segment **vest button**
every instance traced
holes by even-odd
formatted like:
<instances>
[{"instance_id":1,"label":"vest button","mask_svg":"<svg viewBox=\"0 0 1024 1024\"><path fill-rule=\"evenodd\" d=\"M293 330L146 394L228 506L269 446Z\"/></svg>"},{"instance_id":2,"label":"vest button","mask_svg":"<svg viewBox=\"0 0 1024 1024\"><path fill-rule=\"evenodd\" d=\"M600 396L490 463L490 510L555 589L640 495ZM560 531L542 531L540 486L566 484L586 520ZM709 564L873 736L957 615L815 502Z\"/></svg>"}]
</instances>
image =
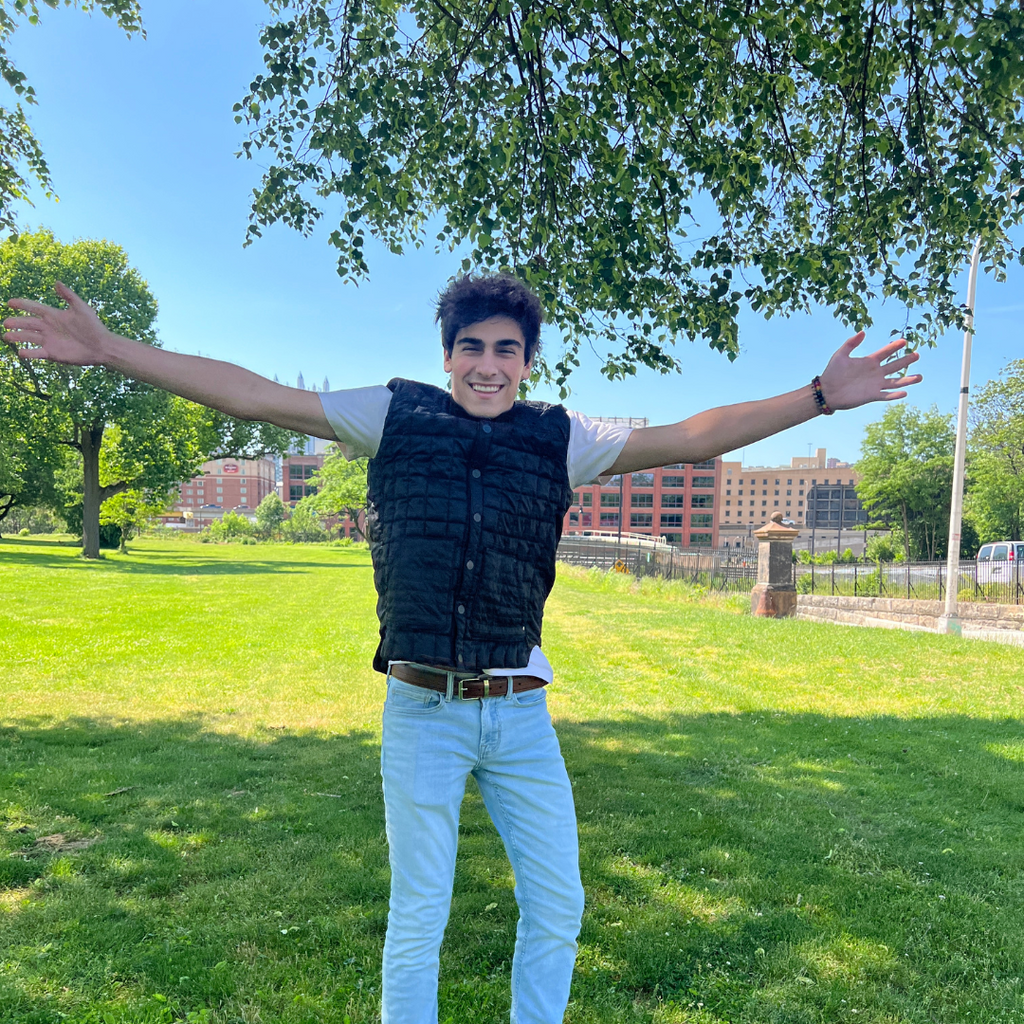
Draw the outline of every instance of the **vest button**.
<instances>
[{"instance_id":1,"label":"vest button","mask_svg":"<svg viewBox=\"0 0 1024 1024\"><path fill-rule=\"evenodd\" d=\"M465 613L465 607L463 604L459 604L457 608L457 612L461 615Z\"/></svg>"},{"instance_id":2,"label":"vest button","mask_svg":"<svg viewBox=\"0 0 1024 1024\"><path fill-rule=\"evenodd\" d=\"M473 478L480 478L481 474L480 470L475 467L472 471Z\"/></svg>"},{"instance_id":3,"label":"vest button","mask_svg":"<svg viewBox=\"0 0 1024 1024\"><path fill-rule=\"evenodd\" d=\"M473 518L475 522L480 522L482 518L482 517L480 513L475 513L473 517Z\"/></svg>"},{"instance_id":4,"label":"vest button","mask_svg":"<svg viewBox=\"0 0 1024 1024\"><path fill-rule=\"evenodd\" d=\"M482 427L483 432L488 434L492 432L492 428L490 424L485 423Z\"/></svg>"},{"instance_id":5,"label":"vest button","mask_svg":"<svg viewBox=\"0 0 1024 1024\"><path fill-rule=\"evenodd\" d=\"M471 571L474 567L474 563L471 559L466 562L466 568Z\"/></svg>"}]
</instances>

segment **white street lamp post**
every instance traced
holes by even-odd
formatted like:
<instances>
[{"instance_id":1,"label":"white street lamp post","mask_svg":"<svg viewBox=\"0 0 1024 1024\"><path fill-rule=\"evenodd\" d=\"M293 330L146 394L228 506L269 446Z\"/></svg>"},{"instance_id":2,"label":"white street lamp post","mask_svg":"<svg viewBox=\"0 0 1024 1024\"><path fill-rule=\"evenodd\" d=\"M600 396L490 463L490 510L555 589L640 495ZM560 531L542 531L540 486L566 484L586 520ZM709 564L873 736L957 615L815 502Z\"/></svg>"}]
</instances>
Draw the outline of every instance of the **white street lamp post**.
<instances>
[{"instance_id":1,"label":"white street lamp post","mask_svg":"<svg viewBox=\"0 0 1024 1024\"><path fill-rule=\"evenodd\" d=\"M968 311L965 322L956 440L947 562L947 582L944 613L937 621L937 632L961 635L962 629L958 613L958 586L962 513L965 471L966 437L972 341L977 278L981 248L981 237L976 240L973 250L969 274L967 303Z\"/></svg>"}]
</instances>

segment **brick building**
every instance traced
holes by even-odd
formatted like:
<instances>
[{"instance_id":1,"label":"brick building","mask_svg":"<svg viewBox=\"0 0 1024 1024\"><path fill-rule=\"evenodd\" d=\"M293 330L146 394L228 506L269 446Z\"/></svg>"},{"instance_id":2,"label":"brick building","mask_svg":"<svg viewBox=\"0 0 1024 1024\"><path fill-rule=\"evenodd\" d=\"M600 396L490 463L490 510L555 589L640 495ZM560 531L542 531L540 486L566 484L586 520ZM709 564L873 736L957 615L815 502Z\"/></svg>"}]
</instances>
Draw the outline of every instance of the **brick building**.
<instances>
[{"instance_id":1,"label":"brick building","mask_svg":"<svg viewBox=\"0 0 1024 1024\"><path fill-rule=\"evenodd\" d=\"M717 483L720 460L710 460L696 465L680 464L612 477L607 483L578 488L574 492L573 504L564 521L563 534L614 533L655 536L677 545L698 547L715 547L719 544L715 510Z\"/></svg>"},{"instance_id":2,"label":"brick building","mask_svg":"<svg viewBox=\"0 0 1024 1024\"><path fill-rule=\"evenodd\" d=\"M821 550L850 547L856 555L862 551L868 535L862 530L868 516L855 492L859 477L849 463L827 457L826 449L821 448L814 455L794 457L788 467L743 467L741 462L723 461L719 484L717 520L721 542L726 547L752 547L757 544L752 535L777 510L802 531L794 547Z\"/></svg>"},{"instance_id":3,"label":"brick building","mask_svg":"<svg viewBox=\"0 0 1024 1024\"><path fill-rule=\"evenodd\" d=\"M266 495L276 489L276 467L273 459L248 460L226 458L205 462L196 476L180 484L165 521L180 522L186 519L185 512L192 513L186 518L197 528L221 516L225 511L234 510L251 514Z\"/></svg>"}]
</instances>

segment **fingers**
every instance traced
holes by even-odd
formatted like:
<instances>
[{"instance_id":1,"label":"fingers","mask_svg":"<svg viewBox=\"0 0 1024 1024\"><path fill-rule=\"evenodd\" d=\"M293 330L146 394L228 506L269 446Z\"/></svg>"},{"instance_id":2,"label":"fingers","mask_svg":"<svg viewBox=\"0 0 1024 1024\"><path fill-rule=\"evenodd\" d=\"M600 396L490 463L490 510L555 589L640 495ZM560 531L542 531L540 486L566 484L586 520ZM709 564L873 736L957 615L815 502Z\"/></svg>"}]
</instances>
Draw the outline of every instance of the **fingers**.
<instances>
[{"instance_id":1,"label":"fingers","mask_svg":"<svg viewBox=\"0 0 1024 1024\"><path fill-rule=\"evenodd\" d=\"M54 289L57 295L67 303L69 307L87 310L94 313L92 306L84 300L73 290L60 281L54 282Z\"/></svg>"},{"instance_id":2,"label":"fingers","mask_svg":"<svg viewBox=\"0 0 1024 1024\"><path fill-rule=\"evenodd\" d=\"M866 358L875 359L883 361L905 347L906 341L902 338L898 338L889 343Z\"/></svg>"},{"instance_id":3,"label":"fingers","mask_svg":"<svg viewBox=\"0 0 1024 1024\"><path fill-rule=\"evenodd\" d=\"M845 354L848 355L858 347L865 337L865 331L860 331L845 341L840 350Z\"/></svg>"},{"instance_id":4,"label":"fingers","mask_svg":"<svg viewBox=\"0 0 1024 1024\"><path fill-rule=\"evenodd\" d=\"M883 391L893 387L902 387L920 383L923 379L922 375L918 374L916 375L904 376L885 380L882 385Z\"/></svg>"},{"instance_id":5,"label":"fingers","mask_svg":"<svg viewBox=\"0 0 1024 1024\"><path fill-rule=\"evenodd\" d=\"M53 307L41 302L35 300L20 298L12 298L7 301L7 305L11 308L38 315L51 311Z\"/></svg>"},{"instance_id":6,"label":"fingers","mask_svg":"<svg viewBox=\"0 0 1024 1024\"><path fill-rule=\"evenodd\" d=\"M918 352L910 352L898 359L895 359L881 364L881 369L888 375L901 371L920 359Z\"/></svg>"}]
</instances>

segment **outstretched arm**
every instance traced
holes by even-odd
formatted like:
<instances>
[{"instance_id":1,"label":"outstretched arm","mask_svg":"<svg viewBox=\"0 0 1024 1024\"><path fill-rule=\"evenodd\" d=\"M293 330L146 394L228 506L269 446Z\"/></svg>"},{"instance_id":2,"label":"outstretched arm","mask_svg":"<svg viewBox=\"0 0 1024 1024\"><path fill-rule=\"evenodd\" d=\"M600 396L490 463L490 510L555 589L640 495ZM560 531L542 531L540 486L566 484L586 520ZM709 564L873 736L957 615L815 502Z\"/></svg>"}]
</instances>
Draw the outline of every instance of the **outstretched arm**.
<instances>
[{"instance_id":1,"label":"outstretched arm","mask_svg":"<svg viewBox=\"0 0 1024 1024\"><path fill-rule=\"evenodd\" d=\"M668 464L700 462L755 442L820 415L811 385L796 390L773 398L710 409L675 424L634 430L608 473L628 473ZM831 410L851 409L875 401L891 401L906 397L905 387L922 381L921 375L905 375L903 371L919 358L915 351L894 359L890 358L906 344L903 339L895 340L867 357L856 358L851 355L864 338L864 332L860 332L845 342L832 357L820 378L823 396Z\"/></svg>"},{"instance_id":2,"label":"outstretched arm","mask_svg":"<svg viewBox=\"0 0 1024 1024\"><path fill-rule=\"evenodd\" d=\"M44 359L71 365L101 365L240 419L268 422L283 428L335 440L317 394L281 385L231 363L202 357L172 353L113 334L104 327L93 308L67 287L58 283L55 291L68 304L63 310L27 299L11 299L7 305L30 315L6 318L4 341L15 347L21 359Z\"/></svg>"}]
</instances>

